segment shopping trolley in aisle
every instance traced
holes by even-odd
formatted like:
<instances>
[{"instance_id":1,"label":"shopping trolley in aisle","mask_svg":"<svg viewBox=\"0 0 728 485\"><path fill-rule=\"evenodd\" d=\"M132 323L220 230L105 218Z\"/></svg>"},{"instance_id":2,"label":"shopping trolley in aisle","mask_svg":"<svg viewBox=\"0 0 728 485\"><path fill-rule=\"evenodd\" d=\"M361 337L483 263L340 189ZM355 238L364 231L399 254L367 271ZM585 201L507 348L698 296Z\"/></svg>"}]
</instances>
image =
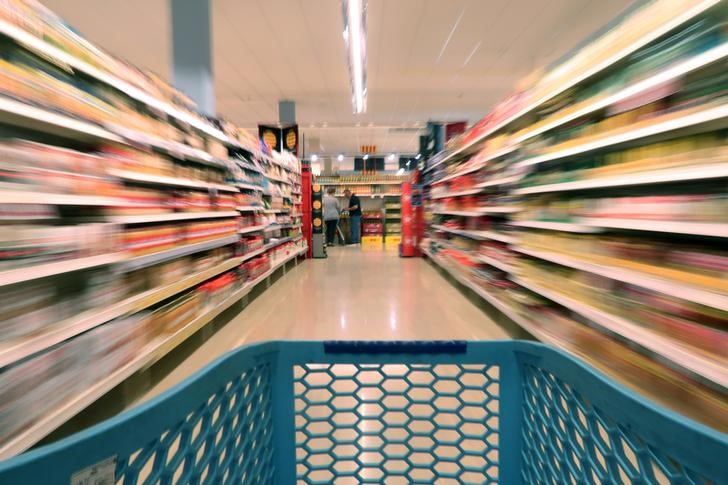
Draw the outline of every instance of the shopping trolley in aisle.
<instances>
[{"instance_id":1,"label":"shopping trolley in aisle","mask_svg":"<svg viewBox=\"0 0 728 485\"><path fill-rule=\"evenodd\" d=\"M505 342L273 342L250 345L230 353L156 399L69 438L0 464L0 484L212 483L279 484L358 483L725 483L728 478L728 439L725 435L660 408L623 388L567 354L539 344L513 341Z\"/></svg>"}]
</instances>

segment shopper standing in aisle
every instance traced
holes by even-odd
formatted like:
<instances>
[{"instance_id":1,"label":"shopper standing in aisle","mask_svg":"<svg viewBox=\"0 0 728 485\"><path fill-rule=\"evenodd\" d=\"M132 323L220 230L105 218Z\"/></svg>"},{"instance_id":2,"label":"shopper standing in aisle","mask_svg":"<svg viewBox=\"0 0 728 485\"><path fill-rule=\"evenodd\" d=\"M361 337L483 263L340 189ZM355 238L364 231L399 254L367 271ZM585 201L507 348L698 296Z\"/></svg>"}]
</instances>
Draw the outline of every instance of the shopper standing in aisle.
<instances>
[{"instance_id":1,"label":"shopper standing in aisle","mask_svg":"<svg viewBox=\"0 0 728 485\"><path fill-rule=\"evenodd\" d=\"M335 238L341 210L340 204L334 195L335 193L335 188L329 187L323 199L323 216L326 228L326 241L328 246L333 246Z\"/></svg>"},{"instance_id":2,"label":"shopper standing in aisle","mask_svg":"<svg viewBox=\"0 0 728 485\"><path fill-rule=\"evenodd\" d=\"M350 221L351 244L360 244L361 215L362 215L360 199L348 189L343 192L348 199L348 206L345 210L349 211Z\"/></svg>"}]
</instances>

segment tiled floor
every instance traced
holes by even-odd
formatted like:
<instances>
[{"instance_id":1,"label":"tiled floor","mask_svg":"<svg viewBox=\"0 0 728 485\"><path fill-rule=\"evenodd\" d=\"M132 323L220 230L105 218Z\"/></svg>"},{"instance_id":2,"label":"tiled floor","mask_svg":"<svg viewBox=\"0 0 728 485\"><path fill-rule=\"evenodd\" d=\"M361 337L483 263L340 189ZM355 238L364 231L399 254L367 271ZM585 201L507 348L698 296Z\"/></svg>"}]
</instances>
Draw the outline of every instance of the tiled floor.
<instances>
[{"instance_id":1,"label":"tiled floor","mask_svg":"<svg viewBox=\"0 0 728 485\"><path fill-rule=\"evenodd\" d=\"M399 258L394 251L366 251L353 247L336 247L329 249L329 258L321 260L307 260L279 280L195 351L146 395L144 399L158 394L224 353L243 344L263 340L284 339L503 339L509 336L426 262L418 258Z\"/></svg>"}]
</instances>

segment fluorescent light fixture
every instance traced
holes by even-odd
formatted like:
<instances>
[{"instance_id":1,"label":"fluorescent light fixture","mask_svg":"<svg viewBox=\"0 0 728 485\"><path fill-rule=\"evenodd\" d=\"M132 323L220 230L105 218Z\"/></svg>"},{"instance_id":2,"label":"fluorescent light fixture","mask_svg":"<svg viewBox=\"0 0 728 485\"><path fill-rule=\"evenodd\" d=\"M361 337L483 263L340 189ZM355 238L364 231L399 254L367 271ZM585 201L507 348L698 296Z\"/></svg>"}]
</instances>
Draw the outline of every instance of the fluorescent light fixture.
<instances>
[{"instance_id":1,"label":"fluorescent light fixture","mask_svg":"<svg viewBox=\"0 0 728 485\"><path fill-rule=\"evenodd\" d=\"M368 153L367 155L366 153L363 157L363 160L367 160L369 157Z\"/></svg>"},{"instance_id":2,"label":"fluorescent light fixture","mask_svg":"<svg viewBox=\"0 0 728 485\"><path fill-rule=\"evenodd\" d=\"M345 26L343 36L347 49L349 70L352 93L352 101L355 115L366 111L366 99L367 95L366 80L366 28L367 0L342 0L343 13Z\"/></svg>"},{"instance_id":3,"label":"fluorescent light fixture","mask_svg":"<svg viewBox=\"0 0 728 485\"><path fill-rule=\"evenodd\" d=\"M388 157L388 161L394 161L395 157L395 155L393 154L389 154Z\"/></svg>"},{"instance_id":4,"label":"fluorescent light fixture","mask_svg":"<svg viewBox=\"0 0 728 485\"><path fill-rule=\"evenodd\" d=\"M339 154L337 157L337 159L340 163L341 162L344 160L344 156L343 154Z\"/></svg>"},{"instance_id":5,"label":"fluorescent light fixture","mask_svg":"<svg viewBox=\"0 0 728 485\"><path fill-rule=\"evenodd\" d=\"M404 174L405 171L404 168L400 168L397 172L397 175L401 175Z\"/></svg>"},{"instance_id":6,"label":"fluorescent light fixture","mask_svg":"<svg viewBox=\"0 0 728 485\"><path fill-rule=\"evenodd\" d=\"M415 157L416 160L419 160L421 158L421 154L418 153Z\"/></svg>"},{"instance_id":7,"label":"fluorescent light fixture","mask_svg":"<svg viewBox=\"0 0 728 485\"><path fill-rule=\"evenodd\" d=\"M318 161L318 156L316 154L312 154L314 155L311 155L311 162L315 162L314 163Z\"/></svg>"}]
</instances>

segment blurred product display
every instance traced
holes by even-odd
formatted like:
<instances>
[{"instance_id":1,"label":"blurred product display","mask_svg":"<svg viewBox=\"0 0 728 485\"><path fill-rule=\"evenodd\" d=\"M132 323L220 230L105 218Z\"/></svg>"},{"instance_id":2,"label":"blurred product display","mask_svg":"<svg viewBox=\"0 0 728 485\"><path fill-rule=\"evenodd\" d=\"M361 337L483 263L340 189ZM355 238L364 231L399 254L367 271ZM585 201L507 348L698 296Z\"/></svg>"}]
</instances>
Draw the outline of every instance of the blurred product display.
<instances>
[{"instance_id":1,"label":"blurred product display","mask_svg":"<svg viewBox=\"0 0 728 485\"><path fill-rule=\"evenodd\" d=\"M728 140L728 19L725 9L710 2L686 1L645 3L558 64L538 74L463 135L450 141L445 151L429 159L424 171L428 194L426 207L429 230L422 246L427 256L535 337L568 350L669 407L724 431L728 430L728 292L726 238L728 234L726 195Z\"/></svg>"},{"instance_id":2,"label":"blurred product display","mask_svg":"<svg viewBox=\"0 0 728 485\"><path fill-rule=\"evenodd\" d=\"M141 71L89 44L52 13L34 1L10 1L0 5L0 277L3 296L0 335L0 458L15 454L31 446L135 372L156 361L240 299L275 270L307 251L301 232L300 163L293 154L264 153L257 138L223 120L210 120L197 112L193 101L155 76Z\"/></svg>"}]
</instances>

